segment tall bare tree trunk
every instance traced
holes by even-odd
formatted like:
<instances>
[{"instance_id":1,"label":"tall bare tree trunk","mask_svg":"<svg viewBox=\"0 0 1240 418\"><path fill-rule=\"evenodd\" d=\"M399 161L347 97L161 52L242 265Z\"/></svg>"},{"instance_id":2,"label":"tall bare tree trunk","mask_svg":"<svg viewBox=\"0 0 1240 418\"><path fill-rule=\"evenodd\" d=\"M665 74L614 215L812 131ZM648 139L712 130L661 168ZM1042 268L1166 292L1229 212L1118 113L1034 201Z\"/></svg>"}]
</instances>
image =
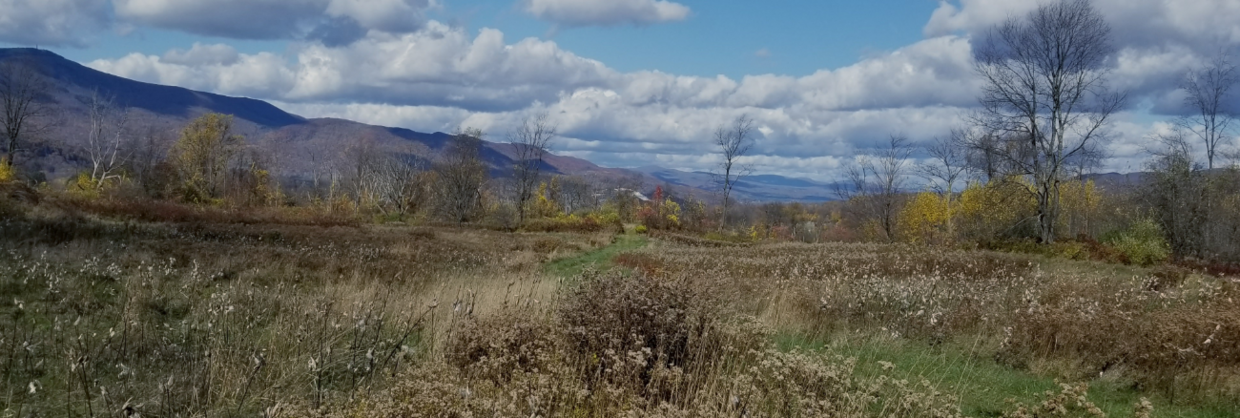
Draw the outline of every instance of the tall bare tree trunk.
<instances>
[{"instance_id":1,"label":"tall bare tree trunk","mask_svg":"<svg viewBox=\"0 0 1240 418\"><path fill-rule=\"evenodd\" d=\"M1059 215L1059 183L1069 162L1096 153L1097 143L1104 139L1100 131L1123 103L1124 96L1110 91L1105 83L1110 71L1104 66L1112 51L1109 26L1089 0L1061 0L1041 6L1023 18L1013 18L991 30L977 49L976 71L984 80L981 115L975 119L987 131L1023 137L1028 147L1017 147L1006 155L1007 163L1032 179L1037 203L1038 235L1043 244L1053 243L1056 238L1056 225Z\"/></svg>"},{"instance_id":2,"label":"tall bare tree trunk","mask_svg":"<svg viewBox=\"0 0 1240 418\"><path fill-rule=\"evenodd\" d=\"M518 216L518 225L523 224L527 216L526 205L533 197L537 190L545 154L548 152L552 140L557 134L557 127L549 121L547 113L543 113L524 119L518 127L509 133L508 140L515 148L514 174L516 201Z\"/></svg>"},{"instance_id":3,"label":"tall bare tree trunk","mask_svg":"<svg viewBox=\"0 0 1240 418\"><path fill-rule=\"evenodd\" d=\"M751 167L740 165L737 160L746 154L753 145L753 140L749 137L752 130L753 120L743 115L734 120L730 126L725 125L718 128L715 135L714 141L723 159L720 163L716 181L721 189L722 199L722 212L720 216L719 231L725 230L734 186L735 188L736 183L752 171Z\"/></svg>"}]
</instances>

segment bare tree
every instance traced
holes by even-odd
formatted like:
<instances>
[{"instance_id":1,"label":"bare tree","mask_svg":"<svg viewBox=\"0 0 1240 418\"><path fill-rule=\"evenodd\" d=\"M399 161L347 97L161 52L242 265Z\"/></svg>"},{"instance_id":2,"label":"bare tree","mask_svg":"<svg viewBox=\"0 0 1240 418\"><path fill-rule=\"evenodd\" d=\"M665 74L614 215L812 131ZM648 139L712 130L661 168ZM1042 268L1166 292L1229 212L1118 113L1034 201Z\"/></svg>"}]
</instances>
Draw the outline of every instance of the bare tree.
<instances>
[{"instance_id":1,"label":"bare tree","mask_svg":"<svg viewBox=\"0 0 1240 418\"><path fill-rule=\"evenodd\" d=\"M486 180L486 168L479 156L483 132L473 128L464 128L453 134L445 153L434 165L434 170L437 176L439 211L443 216L455 222L462 223L474 220L482 208L482 188Z\"/></svg>"},{"instance_id":2,"label":"bare tree","mask_svg":"<svg viewBox=\"0 0 1240 418\"><path fill-rule=\"evenodd\" d=\"M1192 149L1185 129L1178 128L1157 138L1162 147L1150 150L1154 157L1147 166L1152 180L1144 186L1146 193L1140 194L1152 208L1164 230L1173 253L1179 256L1202 256L1208 220L1208 204L1209 196L1208 178L1203 174L1201 165L1194 160Z\"/></svg>"},{"instance_id":3,"label":"bare tree","mask_svg":"<svg viewBox=\"0 0 1240 418\"><path fill-rule=\"evenodd\" d=\"M514 148L515 155L514 162L514 182L519 224L523 223L527 214L526 205L534 196L537 192L544 158L549 149L551 142L557 134L557 126L551 123L546 113L541 113L534 116L525 118L520 125L508 133L508 140Z\"/></svg>"},{"instance_id":4,"label":"bare tree","mask_svg":"<svg viewBox=\"0 0 1240 418\"><path fill-rule=\"evenodd\" d=\"M1010 174L1011 170L1007 161L1010 147L1015 144L1012 140L994 132L987 132L979 127L961 127L953 131L952 137L958 146L962 148L965 156L967 170L984 179L986 183ZM971 117L976 120L976 116Z\"/></svg>"},{"instance_id":5,"label":"bare tree","mask_svg":"<svg viewBox=\"0 0 1240 418\"><path fill-rule=\"evenodd\" d=\"M344 149L341 156L342 171L346 174L347 184L352 191L355 202L359 208L368 203L377 201L375 186L378 165L384 156L373 138L363 137L351 142Z\"/></svg>"},{"instance_id":6,"label":"bare tree","mask_svg":"<svg viewBox=\"0 0 1240 418\"><path fill-rule=\"evenodd\" d=\"M53 108L43 100L45 95L50 92L50 85L46 79L36 71L32 63L11 62L0 63L0 112L0 132L3 136L8 165L14 165L23 141L27 141L48 127Z\"/></svg>"},{"instance_id":7,"label":"bare tree","mask_svg":"<svg viewBox=\"0 0 1240 418\"><path fill-rule=\"evenodd\" d=\"M1060 212L1059 186L1066 167L1075 156L1088 150L1091 142L1102 140L1111 115L1121 107L1124 96L1111 91L1105 83L1109 72L1103 65L1112 51L1109 26L1088 0L1060 0L1040 6L1022 19L1013 18L991 29L976 50L976 71L984 81L979 122L989 131L1009 134L1025 141L1025 153L1007 160L1032 179L1038 207L1038 232L1042 243L1053 243L1056 237L1055 225Z\"/></svg>"},{"instance_id":8,"label":"bare tree","mask_svg":"<svg viewBox=\"0 0 1240 418\"><path fill-rule=\"evenodd\" d=\"M1102 141L1092 141L1085 145L1081 150L1065 159L1065 163L1068 176L1084 182L1085 176L1102 166L1104 160L1109 154Z\"/></svg>"},{"instance_id":9,"label":"bare tree","mask_svg":"<svg viewBox=\"0 0 1240 418\"><path fill-rule=\"evenodd\" d=\"M273 153L265 151L255 144L238 144L233 156L228 163L229 167L226 183L227 187L226 192L230 200L249 206L263 206L277 202L280 196L278 192L279 188L274 182L270 175L271 169L275 164Z\"/></svg>"},{"instance_id":10,"label":"bare tree","mask_svg":"<svg viewBox=\"0 0 1240 418\"><path fill-rule=\"evenodd\" d=\"M843 200L849 200L859 217L876 217L887 241L894 241L900 202L909 168L908 160L913 150L905 136L893 135L889 137L888 146L875 156L862 156L857 163L846 167L847 188L838 188L837 192Z\"/></svg>"},{"instance_id":11,"label":"bare tree","mask_svg":"<svg viewBox=\"0 0 1240 418\"><path fill-rule=\"evenodd\" d=\"M596 209L599 205L599 199L595 186L585 178L578 176L561 176L559 195L557 201L562 207L563 212L567 214L571 214L581 210L589 210Z\"/></svg>"},{"instance_id":12,"label":"bare tree","mask_svg":"<svg viewBox=\"0 0 1240 418\"><path fill-rule=\"evenodd\" d=\"M107 180L120 177L115 172L123 165L128 156L123 150L125 130L128 119L128 109L118 106L113 97L104 97L96 90L91 96L87 104L87 108L90 119L90 130L88 134L85 152L91 163L91 180L101 189Z\"/></svg>"},{"instance_id":13,"label":"bare tree","mask_svg":"<svg viewBox=\"0 0 1240 418\"><path fill-rule=\"evenodd\" d=\"M124 148L129 149L129 157L124 162L124 169L141 185L144 192L151 197L159 197L166 191L172 173L169 164L165 163L171 144L175 142L175 133L169 129L147 126L129 139Z\"/></svg>"},{"instance_id":14,"label":"bare tree","mask_svg":"<svg viewBox=\"0 0 1240 418\"><path fill-rule=\"evenodd\" d=\"M728 125L720 126L715 133L714 143L722 158L715 176L722 195L722 210L719 228L724 229L727 223L733 189L739 181L752 172L752 167L739 164L738 159L749 152L754 142L750 137L753 127L753 120L743 114Z\"/></svg>"},{"instance_id":15,"label":"bare tree","mask_svg":"<svg viewBox=\"0 0 1240 418\"><path fill-rule=\"evenodd\" d=\"M1183 103L1194 113L1178 121L1179 125L1196 135L1206 145L1207 169L1215 169L1215 160L1221 144L1230 138L1229 134L1234 122L1228 99L1231 90L1240 80L1236 65L1229 60L1226 54L1220 54L1201 68L1189 71L1181 85L1182 89L1188 94Z\"/></svg>"},{"instance_id":16,"label":"bare tree","mask_svg":"<svg viewBox=\"0 0 1240 418\"><path fill-rule=\"evenodd\" d=\"M419 194L421 185L416 181L421 170L413 163L398 155L390 155L380 159L375 169L375 192L381 203L380 208L385 211L389 209L397 215L404 216L416 204L415 199Z\"/></svg>"},{"instance_id":17,"label":"bare tree","mask_svg":"<svg viewBox=\"0 0 1240 418\"><path fill-rule=\"evenodd\" d=\"M937 138L925 148L931 157L930 161L918 166L917 171L930 182L933 188L945 198L948 214L952 213L952 207L956 185L958 181L963 179L968 168L968 164L966 152L967 148L960 146L966 141L969 134L967 130L962 128L957 128L952 130L950 137L945 139ZM948 236L954 236L954 223L951 216L948 216L947 223Z\"/></svg>"}]
</instances>

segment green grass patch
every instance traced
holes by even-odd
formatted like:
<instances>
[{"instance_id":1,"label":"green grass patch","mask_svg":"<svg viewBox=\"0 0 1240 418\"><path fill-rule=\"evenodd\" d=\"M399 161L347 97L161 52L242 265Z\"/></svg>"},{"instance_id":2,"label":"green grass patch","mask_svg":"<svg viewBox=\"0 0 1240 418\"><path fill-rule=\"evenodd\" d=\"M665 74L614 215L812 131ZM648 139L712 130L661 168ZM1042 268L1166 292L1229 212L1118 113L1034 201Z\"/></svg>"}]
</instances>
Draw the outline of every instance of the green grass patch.
<instances>
[{"instance_id":1,"label":"green grass patch","mask_svg":"<svg viewBox=\"0 0 1240 418\"><path fill-rule=\"evenodd\" d=\"M613 260L618 254L628 251L636 250L645 247L649 242L647 237L634 234L623 234L617 236L613 243L605 247L573 257L559 259L546 264L545 271L552 275L562 277L574 277L580 275L588 269L605 270L615 267Z\"/></svg>"},{"instance_id":2,"label":"green grass patch","mask_svg":"<svg viewBox=\"0 0 1240 418\"><path fill-rule=\"evenodd\" d=\"M796 348L822 350L857 359L856 374L868 377L884 375L916 382L923 378L929 381L939 390L959 397L962 413L972 417L998 417L1014 408L1009 399L1028 405L1040 403L1044 392L1059 389L1054 378L1016 369L999 363L976 342L949 342L931 346L927 343L886 337L846 335L823 338L809 338L792 334L779 334L774 338L778 347L785 350ZM1154 404L1154 416L1166 418L1219 418L1240 416L1240 408L1219 403L1172 404L1163 397L1139 392L1131 384L1100 378L1089 382L1089 399L1110 417L1132 417L1135 402L1144 396Z\"/></svg>"}]
</instances>

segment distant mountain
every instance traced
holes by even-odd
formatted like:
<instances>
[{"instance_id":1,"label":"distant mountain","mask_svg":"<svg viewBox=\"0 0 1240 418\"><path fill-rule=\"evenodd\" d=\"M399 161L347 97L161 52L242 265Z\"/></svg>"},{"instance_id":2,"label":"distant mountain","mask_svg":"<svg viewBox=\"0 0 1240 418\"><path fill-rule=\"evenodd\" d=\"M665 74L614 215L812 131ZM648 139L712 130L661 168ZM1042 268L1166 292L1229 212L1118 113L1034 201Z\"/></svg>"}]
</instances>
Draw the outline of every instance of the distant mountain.
<instances>
[{"instance_id":1,"label":"distant mountain","mask_svg":"<svg viewBox=\"0 0 1240 418\"><path fill-rule=\"evenodd\" d=\"M813 202L821 202L837 200L836 185L804 179L772 175L752 175L743 177L734 187L736 198L743 201L765 202L788 201ZM648 174L661 182L694 189L709 191L718 190L718 185L715 175L702 172L689 172L655 166L638 167L632 170Z\"/></svg>"},{"instance_id":2,"label":"distant mountain","mask_svg":"<svg viewBox=\"0 0 1240 418\"><path fill-rule=\"evenodd\" d=\"M775 186L810 188L823 187L828 185L801 178L792 178L775 175L752 175L744 178L745 182L752 183Z\"/></svg>"},{"instance_id":3,"label":"distant mountain","mask_svg":"<svg viewBox=\"0 0 1240 418\"><path fill-rule=\"evenodd\" d=\"M229 114L265 127L280 127L304 122L303 118L288 113L264 101L194 91L182 88L140 82L105 73L92 69L48 51L29 48L0 49L0 61L13 61L35 66L41 73L53 80L57 89L57 98L62 104L77 108L94 91L113 98L121 105L179 119L191 118L205 112L213 112ZM76 103L71 99L78 99Z\"/></svg>"},{"instance_id":4,"label":"distant mountain","mask_svg":"<svg viewBox=\"0 0 1240 418\"><path fill-rule=\"evenodd\" d=\"M1091 174L1083 176L1087 180L1092 180L1099 189L1112 192L1118 192L1127 190L1144 185L1150 178L1150 173L1139 172L1137 173L1113 173Z\"/></svg>"},{"instance_id":5,"label":"distant mountain","mask_svg":"<svg viewBox=\"0 0 1240 418\"><path fill-rule=\"evenodd\" d=\"M0 61L32 66L52 82L53 88L46 100L54 102L60 113L61 120L49 135L59 147L71 150L82 142L89 127L86 106L95 92L114 99L116 103L131 109L131 126L162 130L171 136L191 119L210 112L234 115L236 130L258 145L266 146L277 171L287 177L301 178L353 146L371 146L381 151L403 155L411 162L427 163L446 147L451 135L443 133L423 133L401 128L383 127L335 118L306 118L286 112L267 102L250 98L234 97L136 81L98 71L44 50L28 48L0 49ZM716 189L711 174L652 167L629 169L601 167L589 161L569 156L551 154L546 156L544 170L549 173L583 176L595 180L650 192L658 185L666 184L686 188L700 198L712 198ZM808 180L771 175L754 175L746 178L735 186L736 198L748 201L824 201L834 199L833 186ZM516 148L511 144L484 141L482 156L493 176L507 176L514 162ZM79 169L45 157L40 169L50 172L52 177L64 177Z\"/></svg>"}]
</instances>

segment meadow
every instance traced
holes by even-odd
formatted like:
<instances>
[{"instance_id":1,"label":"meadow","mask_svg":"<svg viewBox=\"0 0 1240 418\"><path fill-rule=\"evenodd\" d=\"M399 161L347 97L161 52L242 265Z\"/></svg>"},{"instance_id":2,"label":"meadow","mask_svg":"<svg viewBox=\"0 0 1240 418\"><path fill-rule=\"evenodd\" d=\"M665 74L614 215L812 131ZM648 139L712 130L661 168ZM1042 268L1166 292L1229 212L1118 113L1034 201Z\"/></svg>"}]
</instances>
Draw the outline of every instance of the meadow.
<instances>
[{"instance_id":1,"label":"meadow","mask_svg":"<svg viewBox=\"0 0 1240 418\"><path fill-rule=\"evenodd\" d=\"M1240 412L1240 310L1236 278L1207 276L1175 267L1146 268L970 250L891 244L737 243L670 235L642 235L620 229L589 233L522 233L468 227L388 225L267 218L227 222L201 214L160 222L47 209L23 214L7 213L0 227L0 417L130 417L400 417L809 416L864 417L1046 416L1231 417Z\"/></svg>"}]
</instances>

